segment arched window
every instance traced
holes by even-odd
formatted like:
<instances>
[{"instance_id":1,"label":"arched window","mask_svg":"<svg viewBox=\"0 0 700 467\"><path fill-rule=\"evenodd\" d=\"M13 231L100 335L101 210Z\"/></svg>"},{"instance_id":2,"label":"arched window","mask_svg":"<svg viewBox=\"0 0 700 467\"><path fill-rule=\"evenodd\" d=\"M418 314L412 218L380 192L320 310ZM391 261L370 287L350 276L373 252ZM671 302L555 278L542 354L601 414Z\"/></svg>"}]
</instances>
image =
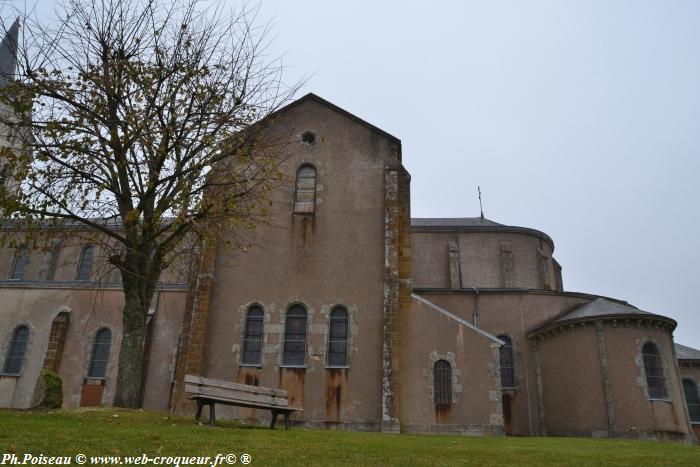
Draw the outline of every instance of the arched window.
<instances>
[{"instance_id":1,"label":"arched window","mask_svg":"<svg viewBox=\"0 0 700 467\"><path fill-rule=\"evenodd\" d=\"M667 394L664 380L663 371L660 354L656 345L651 342L647 342L642 349L642 353L645 372L648 391L648 395L650 399L663 399L667 398Z\"/></svg>"},{"instance_id":2,"label":"arched window","mask_svg":"<svg viewBox=\"0 0 700 467\"><path fill-rule=\"evenodd\" d=\"M288 366L305 366L307 322L307 311L302 305L296 304L289 308L286 315L283 356L283 365Z\"/></svg>"},{"instance_id":3,"label":"arched window","mask_svg":"<svg viewBox=\"0 0 700 467\"><path fill-rule=\"evenodd\" d=\"M85 281L89 280L92 269L93 258L94 248L91 244L83 248L80 259L76 275L76 280Z\"/></svg>"},{"instance_id":4,"label":"arched window","mask_svg":"<svg viewBox=\"0 0 700 467\"><path fill-rule=\"evenodd\" d=\"M448 408L452 402L452 379L451 364L445 360L437 360L434 365L434 401L436 408Z\"/></svg>"},{"instance_id":5,"label":"arched window","mask_svg":"<svg viewBox=\"0 0 700 467\"><path fill-rule=\"evenodd\" d=\"M20 325L14 330L7 353L3 371L4 373L9 374L19 375L21 371L27 347L29 335L29 328L24 325Z\"/></svg>"},{"instance_id":6,"label":"arched window","mask_svg":"<svg viewBox=\"0 0 700 467\"><path fill-rule=\"evenodd\" d=\"M684 393L691 422L694 423L700 423L700 398L697 385L693 380L687 378L682 380Z\"/></svg>"},{"instance_id":7,"label":"arched window","mask_svg":"<svg viewBox=\"0 0 700 467\"><path fill-rule=\"evenodd\" d=\"M92 354L89 367L88 378L105 378L107 367L109 359L111 343L111 331L106 328L102 328L96 335L93 345Z\"/></svg>"},{"instance_id":8,"label":"arched window","mask_svg":"<svg viewBox=\"0 0 700 467\"><path fill-rule=\"evenodd\" d=\"M263 334L263 323L264 313L262 308L257 305L253 305L248 310L246 320L244 340L243 344L242 363L250 365L259 365L261 360L261 354Z\"/></svg>"},{"instance_id":9,"label":"arched window","mask_svg":"<svg viewBox=\"0 0 700 467\"><path fill-rule=\"evenodd\" d=\"M297 174L295 192L295 198L294 213L314 214L315 210L315 204L316 182L317 174L316 170L312 165L304 164L298 169Z\"/></svg>"},{"instance_id":10,"label":"arched window","mask_svg":"<svg viewBox=\"0 0 700 467\"><path fill-rule=\"evenodd\" d=\"M15 252L13 260L12 268L10 274L10 280L22 280L24 276L29 260L29 255L27 249L25 245L21 245Z\"/></svg>"},{"instance_id":11,"label":"arched window","mask_svg":"<svg viewBox=\"0 0 700 467\"><path fill-rule=\"evenodd\" d=\"M515 375L514 354L512 340L507 335L501 335L497 337L504 341L504 345L500 348L500 364L501 386L503 388L516 388Z\"/></svg>"},{"instance_id":12,"label":"arched window","mask_svg":"<svg viewBox=\"0 0 700 467\"><path fill-rule=\"evenodd\" d=\"M331 311L329 329L328 354L328 365L343 367L347 365L348 318L348 312L343 306L337 306Z\"/></svg>"}]
</instances>

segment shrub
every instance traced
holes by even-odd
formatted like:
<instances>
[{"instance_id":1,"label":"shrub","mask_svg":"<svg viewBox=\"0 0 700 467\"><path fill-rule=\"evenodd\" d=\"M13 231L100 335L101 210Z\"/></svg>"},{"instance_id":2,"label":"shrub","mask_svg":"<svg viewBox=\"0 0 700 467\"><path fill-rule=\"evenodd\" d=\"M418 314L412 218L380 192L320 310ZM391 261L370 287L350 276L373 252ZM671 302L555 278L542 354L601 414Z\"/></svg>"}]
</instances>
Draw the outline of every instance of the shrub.
<instances>
[{"instance_id":1,"label":"shrub","mask_svg":"<svg viewBox=\"0 0 700 467\"><path fill-rule=\"evenodd\" d=\"M51 370L42 369L36 386L32 403L33 407L44 409L49 409L60 408L63 402L62 381L59 375Z\"/></svg>"}]
</instances>

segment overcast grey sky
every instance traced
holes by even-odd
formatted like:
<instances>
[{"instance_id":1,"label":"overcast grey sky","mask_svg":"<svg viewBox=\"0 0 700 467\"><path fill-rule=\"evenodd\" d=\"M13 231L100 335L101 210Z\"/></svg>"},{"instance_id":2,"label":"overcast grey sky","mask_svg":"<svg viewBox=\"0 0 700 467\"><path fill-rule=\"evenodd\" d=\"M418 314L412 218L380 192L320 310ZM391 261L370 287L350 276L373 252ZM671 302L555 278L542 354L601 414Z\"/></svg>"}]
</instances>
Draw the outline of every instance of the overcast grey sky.
<instances>
[{"instance_id":1,"label":"overcast grey sky","mask_svg":"<svg viewBox=\"0 0 700 467\"><path fill-rule=\"evenodd\" d=\"M347 2L263 0L261 18L274 17L275 51L286 52L287 80L313 73L302 93L312 91L402 139L403 161L412 176L412 216L417 217L458 217L479 215L476 185L483 187L486 216L497 222L540 229L555 239L555 257L563 266L565 289L621 298L644 310L667 315L677 320L676 341L700 349L700 213L700 2L696 1L360 1Z\"/></svg>"},{"instance_id":2,"label":"overcast grey sky","mask_svg":"<svg viewBox=\"0 0 700 467\"><path fill-rule=\"evenodd\" d=\"M269 54L284 54L288 83L312 74L299 96L311 91L402 139L404 164L412 175L412 216L417 217L463 217L479 215L476 185L483 187L485 216L500 223L537 228L555 239L555 256L562 265L565 289L621 298L644 310L677 319L676 341L700 349L700 308L696 297L700 290L700 186L700 1L422 1L303 1L263 0L259 19L273 18L275 40ZM40 8L52 9L48 0L41 0Z\"/></svg>"}]
</instances>

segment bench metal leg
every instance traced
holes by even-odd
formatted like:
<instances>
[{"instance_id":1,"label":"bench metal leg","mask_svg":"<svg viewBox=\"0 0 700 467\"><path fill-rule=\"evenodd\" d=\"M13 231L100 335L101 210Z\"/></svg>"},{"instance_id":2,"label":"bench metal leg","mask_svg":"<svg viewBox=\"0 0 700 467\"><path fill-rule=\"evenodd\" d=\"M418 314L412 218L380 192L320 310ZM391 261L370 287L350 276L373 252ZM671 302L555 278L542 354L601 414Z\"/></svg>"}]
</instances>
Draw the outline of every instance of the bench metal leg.
<instances>
[{"instance_id":1,"label":"bench metal leg","mask_svg":"<svg viewBox=\"0 0 700 467\"><path fill-rule=\"evenodd\" d=\"M274 410L271 410L272 417L270 429L274 429L276 424L278 413L278 411L273 409Z\"/></svg>"},{"instance_id":2,"label":"bench metal leg","mask_svg":"<svg viewBox=\"0 0 700 467\"><path fill-rule=\"evenodd\" d=\"M195 421L197 421L198 422L201 416L201 414L203 406L203 402L199 400L196 401L197 405L197 408L195 416Z\"/></svg>"},{"instance_id":3,"label":"bench metal leg","mask_svg":"<svg viewBox=\"0 0 700 467\"><path fill-rule=\"evenodd\" d=\"M210 426L215 426L215 404L214 402L210 402L209 407L209 414L210 418L209 423Z\"/></svg>"},{"instance_id":4,"label":"bench metal leg","mask_svg":"<svg viewBox=\"0 0 700 467\"><path fill-rule=\"evenodd\" d=\"M289 412L285 412L284 416L285 418L285 429L288 430L289 430L290 426L289 416Z\"/></svg>"}]
</instances>

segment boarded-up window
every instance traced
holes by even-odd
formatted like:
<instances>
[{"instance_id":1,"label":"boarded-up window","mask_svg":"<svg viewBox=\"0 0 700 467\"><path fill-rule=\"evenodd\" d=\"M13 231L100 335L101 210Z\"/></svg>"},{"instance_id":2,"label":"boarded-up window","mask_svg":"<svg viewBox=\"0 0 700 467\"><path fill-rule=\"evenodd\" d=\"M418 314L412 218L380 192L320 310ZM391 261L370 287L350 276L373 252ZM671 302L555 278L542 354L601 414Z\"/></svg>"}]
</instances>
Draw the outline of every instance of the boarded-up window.
<instances>
[{"instance_id":1,"label":"boarded-up window","mask_svg":"<svg viewBox=\"0 0 700 467\"><path fill-rule=\"evenodd\" d=\"M648 342L642 347L643 360L646 377L649 398L654 399L663 399L667 398L667 394L664 380L663 371L660 354L658 348L654 343Z\"/></svg>"},{"instance_id":2,"label":"boarded-up window","mask_svg":"<svg viewBox=\"0 0 700 467\"><path fill-rule=\"evenodd\" d=\"M85 281L89 280L91 275L94 251L94 247L90 245L83 247L76 275L76 280Z\"/></svg>"},{"instance_id":3,"label":"boarded-up window","mask_svg":"<svg viewBox=\"0 0 700 467\"><path fill-rule=\"evenodd\" d=\"M507 335L501 335L497 337L504 341L504 345L500 348L500 364L501 386L503 388L516 388L515 375L514 354L512 340Z\"/></svg>"},{"instance_id":4,"label":"boarded-up window","mask_svg":"<svg viewBox=\"0 0 700 467\"><path fill-rule=\"evenodd\" d=\"M697 385L692 379L683 379L683 388L691 422L696 423L700 423L700 398Z\"/></svg>"},{"instance_id":5,"label":"boarded-up window","mask_svg":"<svg viewBox=\"0 0 700 467\"><path fill-rule=\"evenodd\" d=\"M315 211L316 178L317 178L316 168L310 165L303 165L298 169L296 183L294 213L313 214Z\"/></svg>"},{"instance_id":6,"label":"boarded-up window","mask_svg":"<svg viewBox=\"0 0 700 467\"><path fill-rule=\"evenodd\" d=\"M23 245L16 250L9 279L14 280L22 280L24 276L29 260L29 254L27 248Z\"/></svg>"},{"instance_id":7,"label":"boarded-up window","mask_svg":"<svg viewBox=\"0 0 700 467\"><path fill-rule=\"evenodd\" d=\"M264 313L262 307L255 305L250 307L247 313L243 346L242 361L243 364L256 365L260 364L263 335L263 323Z\"/></svg>"},{"instance_id":8,"label":"boarded-up window","mask_svg":"<svg viewBox=\"0 0 700 467\"><path fill-rule=\"evenodd\" d=\"M449 408L452 402L452 377L451 364L445 360L438 360L434 365L434 401L436 408Z\"/></svg>"},{"instance_id":9,"label":"boarded-up window","mask_svg":"<svg viewBox=\"0 0 700 467\"><path fill-rule=\"evenodd\" d=\"M287 312L285 323L284 348L283 351L283 365L288 366L305 366L307 322L307 314L306 309L301 305L297 304L291 306Z\"/></svg>"},{"instance_id":10,"label":"boarded-up window","mask_svg":"<svg viewBox=\"0 0 700 467\"><path fill-rule=\"evenodd\" d=\"M3 370L7 374L20 374L28 344L29 332L29 327L20 324L13 332Z\"/></svg>"},{"instance_id":11,"label":"boarded-up window","mask_svg":"<svg viewBox=\"0 0 700 467\"><path fill-rule=\"evenodd\" d=\"M328 366L347 366L348 361L347 357L348 339L348 312L343 306L337 306L332 311L330 315L328 353Z\"/></svg>"},{"instance_id":12,"label":"boarded-up window","mask_svg":"<svg viewBox=\"0 0 700 467\"><path fill-rule=\"evenodd\" d=\"M89 367L88 378L105 378L107 367L109 360L111 341L111 332L109 329L103 328L96 335L93 345L92 354Z\"/></svg>"}]
</instances>

